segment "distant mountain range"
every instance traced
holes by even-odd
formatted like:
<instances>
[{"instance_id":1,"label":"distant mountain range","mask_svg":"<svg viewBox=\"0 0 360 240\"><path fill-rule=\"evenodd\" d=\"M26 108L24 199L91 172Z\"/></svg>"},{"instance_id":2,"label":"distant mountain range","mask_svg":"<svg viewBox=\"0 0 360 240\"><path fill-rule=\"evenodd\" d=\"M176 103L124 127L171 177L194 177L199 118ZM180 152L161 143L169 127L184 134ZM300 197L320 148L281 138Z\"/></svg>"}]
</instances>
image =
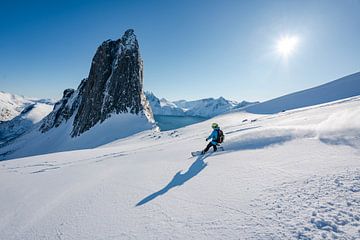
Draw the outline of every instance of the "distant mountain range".
<instances>
[{"instance_id":1,"label":"distant mountain range","mask_svg":"<svg viewBox=\"0 0 360 240\"><path fill-rule=\"evenodd\" d=\"M64 90L62 99L55 103L51 100L26 98L7 93L0 92L0 160L63 151L96 147L134 134L142 131L156 129L154 115L171 116L183 116L209 118L232 111L244 111L260 114L271 114L289 110L333 101L354 96L360 95L360 73L356 73L316 87L290 94L261 103L244 101L240 102L233 101L220 97L216 99L209 98L192 101L181 100L172 102L162 98L160 99L150 92L143 93L143 64L137 40L133 30L129 28L120 39L104 41L98 48L93 59L88 77L82 80L77 89L68 89Z\"/></svg>"},{"instance_id":2,"label":"distant mountain range","mask_svg":"<svg viewBox=\"0 0 360 240\"><path fill-rule=\"evenodd\" d=\"M32 105L40 104L53 105L54 101L50 99L46 99L26 98L27 97L20 96L13 94L0 91L0 122L8 121L11 120L17 116L20 115L23 110L31 106Z\"/></svg>"},{"instance_id":3,"label":"distant mountain range","mask_svg":"<svg viewBox=\"0 0 360 240\"><path fill-rule=\"evenodd\" d=\"M57 102L49 99L43 99L27 98L4 92L0 92L0 107L3 119L0 124L0 146L17 138L33 128L38 123L41 121L40 130L44 133L50 129L61 125L63 121L67 121L76 104L78 104L78 90L68 89L64 91L64 97ZM155 116L180 116L209 118L240 108L248 106L254 103L243 101L239 103L235 101L227 100L221 96L219 99L209 98L192 101L181 100L173 102L169 101L164 98L159 99L152 92L145 92L146 97Z\"/></svg>"},{"instance_id":4,"label":"distant mountain range","mask_svg":"<svg viewBox=\"0 0 360 240\"><path fill-rule=\"evenodd\" d=\"M39 122L52 111L54 101L47 99L41 99L27 98L20 96L4 92L0 92L0 112L2 113L0 117L1 118L0 125L0 145L11 140L16 138L23 134L27 131L35 124Z\"/></svg>"},{"instance_id":5,"label":"distant mountain range","mask_svg":"<svg viewBox=\"0 0 360 240\"><path fill-rule=\"evenodd\" d=\"M210 118L230 111L248 106L259 102L249 102L245 101L239 102L228 100L222 97L216 99L212 98L209 98L191 101L181 100L172 102L167 100L164 98L159 99L151 92L144 92L149 102L152 109L154 115L182 116L194 116L199 117Z\"/></svg>"}]
</instances>

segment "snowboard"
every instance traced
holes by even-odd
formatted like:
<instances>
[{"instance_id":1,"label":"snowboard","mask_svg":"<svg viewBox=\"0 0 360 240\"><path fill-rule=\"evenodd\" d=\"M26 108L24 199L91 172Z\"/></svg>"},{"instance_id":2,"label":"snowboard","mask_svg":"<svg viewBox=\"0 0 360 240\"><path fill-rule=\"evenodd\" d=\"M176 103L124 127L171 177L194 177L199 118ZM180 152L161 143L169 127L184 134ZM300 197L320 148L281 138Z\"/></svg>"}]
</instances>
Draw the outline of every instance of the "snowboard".
<instances>
[{"instance_id":1,"label":"snowboard","mask_svg":"<svg viewBox=\"0 0 360 240\"><path fill-rule=\"evenodd\" d=\"M203 151L193 151L195 152L191 152L191 154L193 157L202 155L201 153ZM218 147L217 150L217 152L222 151L224 151L224 148L222 147ZM203 154L204 155L211 153L213 153L213 151L211 148L207 153Z\"/></svg>"}]
</instances>

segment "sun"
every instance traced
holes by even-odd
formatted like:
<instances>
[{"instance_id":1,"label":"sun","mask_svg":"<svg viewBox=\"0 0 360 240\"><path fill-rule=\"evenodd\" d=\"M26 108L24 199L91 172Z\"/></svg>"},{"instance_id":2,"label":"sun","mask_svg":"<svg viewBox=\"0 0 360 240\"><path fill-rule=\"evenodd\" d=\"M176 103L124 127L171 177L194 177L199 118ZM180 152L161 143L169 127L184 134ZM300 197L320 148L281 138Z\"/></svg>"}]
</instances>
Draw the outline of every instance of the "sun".
<instances>
[{"instance_id":1,"label":"sun","mask_svg":"<svg viewBox=\"0 0 360 240\"><path fill-rule=\"evenodd\" d=\"M277 51L281 56L286 58L292 54L296 49L299 41L297 36L284 36L279 39L277 43L276 48Z\"/></svg>"}]
</instances>

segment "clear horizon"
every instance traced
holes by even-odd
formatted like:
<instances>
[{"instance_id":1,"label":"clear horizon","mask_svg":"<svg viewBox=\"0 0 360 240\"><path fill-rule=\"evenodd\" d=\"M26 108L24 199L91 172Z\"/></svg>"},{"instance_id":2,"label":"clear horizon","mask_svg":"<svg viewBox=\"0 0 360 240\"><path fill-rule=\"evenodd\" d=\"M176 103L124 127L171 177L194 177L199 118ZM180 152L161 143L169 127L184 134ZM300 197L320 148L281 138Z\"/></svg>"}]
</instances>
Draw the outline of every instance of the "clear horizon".
<instances>
[{"instance_id":1,"label":"clear horizon","mask_svg":"<svg viewBox=\"0 0 360 240\"><path fill-rule=\"evenodd\" d=\"M262 101L329 82L360 71L359 45L360 39L360 1L348 0L344 1L253 1L249 2L229 1L130 1L75 1L63 1L59 3L44 1L13 1L2 4L0 19L1 32L0 45L0 77L1 91L32 97L59 99L66 88L77 88L83 78L87 78L92 58L98 46L105 40L120 38L127 28L133 28L138 39L144 64L144 89L172 101L181 99L192 100L210 97L217 98L221 96L231 100ZM279 48L280 39L288 39L283 45ZM293 46L288 46L293 42L297 43Z\"/></svg>"}]
</instances>

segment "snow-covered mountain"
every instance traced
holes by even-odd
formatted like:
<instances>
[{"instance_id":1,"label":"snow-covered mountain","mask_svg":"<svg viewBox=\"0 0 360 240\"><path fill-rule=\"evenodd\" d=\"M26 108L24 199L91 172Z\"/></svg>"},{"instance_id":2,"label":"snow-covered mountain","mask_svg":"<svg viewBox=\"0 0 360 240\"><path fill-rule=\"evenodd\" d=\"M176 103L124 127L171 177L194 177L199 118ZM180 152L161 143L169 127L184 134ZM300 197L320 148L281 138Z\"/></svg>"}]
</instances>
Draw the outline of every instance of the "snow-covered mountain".
<instances>
[{"instance_id":1,"label":"snow-covered mountain","mask_svg":"<svg viewBox=\"0 0 360 240\"><path fill-rule=\"evenodd\" d=\"M316 87L293 93L251 106L247 107L246 111L253 113L264 114L270 114L293 109L315 105L329 102L354 96L360 95L360 72L359 72L341 78L336 80Z\"/></svg>"},{"instance_id":2,"label":"snow-covered mountain","mask_svg":"<svg viewBox=\"0 0 360 240\"><path fill-rule=\"evenodd\" d=\"M154 115L161 115L180 116L185 116L185 110L181 108L180 108L175 104L169 101L164 98L160 99L155 96L152 92L145 92L145 93L147 100L148 100Z\"/></svg>"},{"instance_id":3,"label":"snow-covered mountain","mask_svg":"<svg viewBox=\"0 0 360 240\"><path fill-rule=\"evenodd\" d=\"M9 93L3 92L1 90L0 95L0 146L11 140L16 138L21 135L25 132L29 130L35 124L42 120L46 115L50 113L52 108L55 102L49 99L44 99L28 98Z\"/></svg>"},{"instance_id":4,"label":"snow-covered mountain","mask_svg":"<svg viewBox=\"0 0 360 240\"><path fill-rule=\"evenodd\" d=\"M260 115L243 112L235 112L219 116L207 121L169 132L146 131L98 148L49 154L0 162L0 239L10 240L65 239L231 239L359 239L360 193L360 98L356 97L336 102L270 115ZM218 121L226 136L223 146L225 151L190 159L190 151L203 149L213 121ZM253 119L258 121L242 123L243 119Z\"/></svg>"},{"instance_id":5,"label":"snow-covered mountain","mask_svg":"<svg viewBox=\"0 0 360 240\"><path fill-rule=\"evenodd\" d=\"M191 101L181 100L172 102L167 100L164 98L158 99L154 94L150 92L146 92L147 99L148 99L154 114L157 115L182 116L194 116L208 118L216 116L230 111L238 108L247 106L255 103L243 101L239 103L235 101L228 100L222 97L216 99L212 98L209 98Z\"/></svg>"},{"instance_id":6,"label":"snow-covered mountain","mask_svg":"<svg viewBox=\"0 0 360 240\"><path fill-rule=\"evenodd\" d=\"M39 122L52 111L54 103L50 101L43 101L41 100L37 101L33 100L29 100L29 104L26 104L26 106L21 112L21 113L14 118L10 120L6 121L0 123L0 146L18 137L23 134L27 131L31 129L33 126Z\"/></svg>"},{"instance_id":7,"label":"snow-covered mountain","mask_svg":"<svg viewBox=\"0 0 360 240\"><path fill-rule=\"evenodd\" d=\"M14 118L20 114L24 109L31 105L39 103L39 104L43 103L44 104L53 104L53 101L49 99L44 99L28 98L21 96L20 96L13 94L0 91L0 122L8 121Z\"/></svg>"},{"instance_id":8,"label":"snow-covered mountain","mask_svg":"<svg viewBox=\"0 0 360 240\"><path fill-rule=\"evenodd\" d=\"M77 90L71 89L66 89L63 94L63 98L55 104L53 111L39 123L35 125L33 130L0 149L0 158L3 159L75 149L81 149L95 147L139 132L144 130L153 128L154 121L150 107L143 92L143 62L140 56L139 46L134 32L131 28L125 32L122 38L114 41L110 40L105 41L98 48L92 62L89 76L81 82Z\"/></svg>"}]
</instances>

